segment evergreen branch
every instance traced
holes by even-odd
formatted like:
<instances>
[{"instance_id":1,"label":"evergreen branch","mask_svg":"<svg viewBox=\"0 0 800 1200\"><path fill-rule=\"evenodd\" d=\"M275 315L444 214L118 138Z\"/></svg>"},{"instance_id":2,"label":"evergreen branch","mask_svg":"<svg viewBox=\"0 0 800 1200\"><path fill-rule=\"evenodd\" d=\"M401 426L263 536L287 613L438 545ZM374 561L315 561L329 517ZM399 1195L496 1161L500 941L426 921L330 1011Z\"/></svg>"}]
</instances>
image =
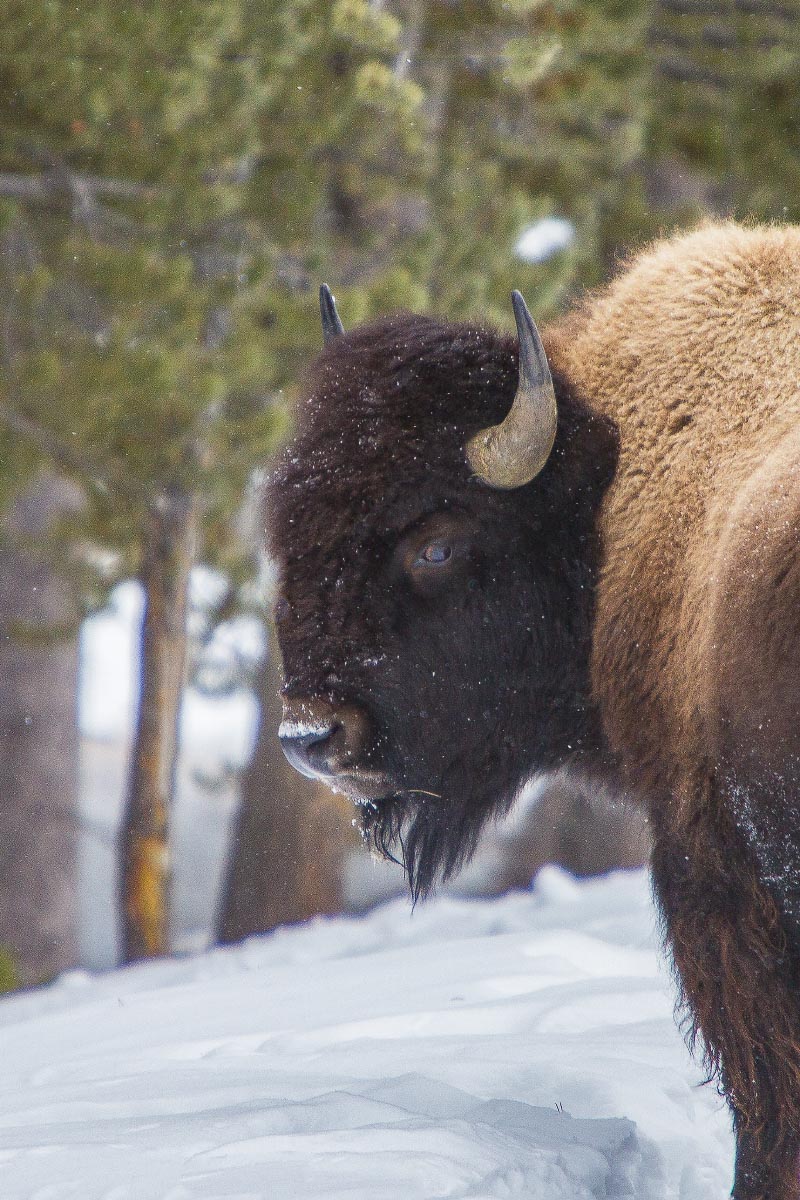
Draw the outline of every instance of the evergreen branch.
<instances>
[{"instance_id":1,"label":"evergreen branch","mask_svg":"<svg viewBox=\"0 0 800 1200\"><path fill-rule=\"evenodd\" d=\"M71 186L65 188L65 179L57 172L49 171L33 175L17 173L0 173L0 197L39 203L48 203L77 190L84 196L100 196L125 199L153 199L160 190L150 185L138 184L121 180L69 173Z\"/></svg>"},{"instance_id":2,"label":"evergreen branch","mask_svg":"<svg viewBox=\"0 0 800 1200\"><path fill-rule=\"evenodd\" d=\"M681 16L701 16L726 18L730 16L730 4L725 0L657 0L657 7L665 12ZM773 3L773 0L734 0L734 8L736 12L748 16L767 16L777 20L794 22L798 19L796 11L786 5Z\"/></svg>"},{"instance_id":3,"label":"evergreen branch","mask_svg":"<svg viewBox=\"0 0 800 1200\"><path fill-rule=\"evenodd\" d=\"M725 17L729 15L730 7L726 0L657 0L656 7L665 12L683 16L712 16Z\"/></svg>"},{"instance_id":4,"label":"evergreen branch","mask_svg":"<svg viewBox=\"0 0 800 1200\"><path fill-rule=\"evenodd\" d=\"M664 78L671 81L684 84L690 83L704 85L714 90L721 91L730 87L732 79L716 72L712 72L694 64L675 59L670 60L665 58L657 64L658 74Z\"/></svg>"},{"instance_id":5,"label":"evergreen branch","mask_svg":"<svg viewBox=\"0 0 800 1200\"><path fill-rule=\"evenodd\" d=\"M73 445L35 421L0 401L0 422L12 432L32 443L59 467L71 473L77 474L84 481L98 490L115 493L136 501L147 500L147 490L141 483L118 466L99 465Z\"/></svg>"},{"instance_id":6,"label":"evergreen branch","mask_svg":"<svg viewBox=\"0 0 800 1200\"><path fill-rule=\"evenodd\" d=\"M667 48L691 55L697 53L699 47L726 52L741 49L741 40L734 30L710 26L703 29L697 34L685 34L670 30L651 30L648 34L648 45L653 48ZM766 35L757 39L748 49L771 50L783 44L782 38ZM731 79L735 77L732 70Z\"/></svg>"},{"instance_id":7,"label":"evergreen branch","mask_svg":"<svg viewBox=\"0 0 800 1200\"><path fill-rule=\"evenodd\" d=\"M773 0L735 0L735 9L740 13L750 16L767 16L782 21L792 22L794 24L797 20L797 11L793 7L774 3Z\"/></svg>"}]
</instances>

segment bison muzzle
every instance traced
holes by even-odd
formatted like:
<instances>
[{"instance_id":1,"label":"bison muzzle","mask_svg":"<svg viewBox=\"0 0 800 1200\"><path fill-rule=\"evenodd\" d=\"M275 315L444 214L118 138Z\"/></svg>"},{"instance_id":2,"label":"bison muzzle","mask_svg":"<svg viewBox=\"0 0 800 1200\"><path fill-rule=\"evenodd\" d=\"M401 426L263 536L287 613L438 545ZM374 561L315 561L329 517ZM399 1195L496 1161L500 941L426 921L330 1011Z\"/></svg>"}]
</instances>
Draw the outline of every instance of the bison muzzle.
<instances>
[{"instance_id":1,"label":"bison muzzle","mask_svg":"<svg viewBox=\"0 0 800 1200\"><path fill-rule=\"evenodd\" d=\"M800 231L721 225L658 244L631 262L614 282L540 337L520 295L515 293L516 340L489 328L400 313L345 333L328 289L321 294L325 349L308 372L292 439L267 489L271 546L282 573L276 623L285 669L285 717L280 736L293 765L346 791L358 803L365 833L380 850L402 854L415 895L465 862L487 817L507 807L531 774L567 763L585 767L638 797L652 825L654 888L692 1037L730 1104L737 1139L736 1200L799 1200L800 1121Z\"/></svg>"}]
</instances>

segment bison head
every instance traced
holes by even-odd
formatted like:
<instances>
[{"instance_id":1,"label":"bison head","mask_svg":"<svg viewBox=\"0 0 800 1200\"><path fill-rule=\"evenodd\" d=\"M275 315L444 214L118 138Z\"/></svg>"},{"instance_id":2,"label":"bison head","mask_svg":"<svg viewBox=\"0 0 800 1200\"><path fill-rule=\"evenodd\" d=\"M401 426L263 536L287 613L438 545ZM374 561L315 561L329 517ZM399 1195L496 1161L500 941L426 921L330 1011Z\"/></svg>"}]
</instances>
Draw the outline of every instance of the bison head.
<instances>
[{"instance_id":1,"label":"bison head","mask_svg":"<svg viewBox=\"0 0 800 1200\"><path fill-rule=\"evenodd\" d=\"M415 896L455 870L471 852L485 818L507 806L527 777L595 744L596 724L588 683L594 585L600 555L596 510L616 464L616 433L557 374L552 382L537 333L520 297L514 299L521 344L493 330L402 314L344 333L328 292L322 292L325 349L310 369L297 415L297 431L272 475L268 491L270 545L282 575L275 616L285 673L285 716L280 733L288 759L299 769L347 792L360 807L365 834L387 855L400 847Z\"/></svg>"}]
</instances>

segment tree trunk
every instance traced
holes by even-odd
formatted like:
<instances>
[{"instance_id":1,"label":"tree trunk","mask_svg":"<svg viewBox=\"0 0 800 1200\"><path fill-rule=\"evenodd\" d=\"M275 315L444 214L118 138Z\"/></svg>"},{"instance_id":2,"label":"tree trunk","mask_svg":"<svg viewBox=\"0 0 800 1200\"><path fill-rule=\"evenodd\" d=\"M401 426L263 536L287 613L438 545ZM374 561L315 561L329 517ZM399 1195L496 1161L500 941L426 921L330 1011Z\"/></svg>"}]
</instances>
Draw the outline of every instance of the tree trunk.
<instances>
[{"instance_id":1,"label":"tree trunk","mask_svg":"<svg viewBox=\"0 0 800 1200\"><path fill-rule=\"evenodd\" d=\"M80 502L76 489L53 475L43 476L14 502L4 522L0 551L0 946L11 955L19 984L37 985L76 964L78 729L77 725L78 615L73 596L62 579L25 546L25 540L45 533L55 518Z\"/></svg>"},{"instance_id":2,"label":"tree trunk","mask_svg":"<svg viewBox=\"0 0 800 1200\"><path fill-rule=\"evenodd\" d=\"M261 709L259 733L253 760L243 778L241 806L231 848L219 929L219 941L227 943L317 914L341 911L341 865L344 854L354 843L351 808L347 801L295 772L286 762L276 735L281 716L280 688L281 676L273 639L257 685Z\"/></svg>"},{"instance_id":3,"label":"tree trunk","mask_svg":"<svg viewBox=\"0 0 800 1200\"><path fill-rule=\"evenodd\" d=\"M189 573L194 553L194 529L191 499L178 492L163 494L152 508L140 576L146 596L140 648L140 697L132 750L126 807L121 836L121 903L123 922L123 955L125 963L167 953L170 876L169 815L174 788L178 747L178 724L186 656L186 613Z\"/></svg>"}]
</instances>

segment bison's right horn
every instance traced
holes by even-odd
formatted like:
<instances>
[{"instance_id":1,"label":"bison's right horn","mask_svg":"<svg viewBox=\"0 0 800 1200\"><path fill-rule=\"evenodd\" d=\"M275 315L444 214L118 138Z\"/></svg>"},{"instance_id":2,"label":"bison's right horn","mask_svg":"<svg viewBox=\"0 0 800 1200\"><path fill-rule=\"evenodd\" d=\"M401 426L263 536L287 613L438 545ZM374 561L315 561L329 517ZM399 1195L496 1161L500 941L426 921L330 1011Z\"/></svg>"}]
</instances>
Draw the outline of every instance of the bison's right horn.
<instances>
[{"instance_id":1,"label":"bison's right horn","mask_svg":"<svg viewBox=\"0 0 800 1200\"><path fill-rule=\"evenodd\" d=\"M344 333L344 328L336 308L334 297L327 284L323 284L320 288L319 298L324 341L326 345L335 337Z\"/></svg>"},{"instance_id":2,"label":"bison's right horn","mask_svg":"<svg viewBox=\"0 0 800 1200\"><path fill-rule=\"evenodd\" d=\"M540 473L547 461L555 439L557 420L556 398L548 363L537 328L520 292L514 290L512 297L519 341L519 375L518 388L511 409L501 424L485 428L468 440L466 447L467 459L474 472L493 488L512 489L528 483Z\"/></svg>"}]
</instances>

